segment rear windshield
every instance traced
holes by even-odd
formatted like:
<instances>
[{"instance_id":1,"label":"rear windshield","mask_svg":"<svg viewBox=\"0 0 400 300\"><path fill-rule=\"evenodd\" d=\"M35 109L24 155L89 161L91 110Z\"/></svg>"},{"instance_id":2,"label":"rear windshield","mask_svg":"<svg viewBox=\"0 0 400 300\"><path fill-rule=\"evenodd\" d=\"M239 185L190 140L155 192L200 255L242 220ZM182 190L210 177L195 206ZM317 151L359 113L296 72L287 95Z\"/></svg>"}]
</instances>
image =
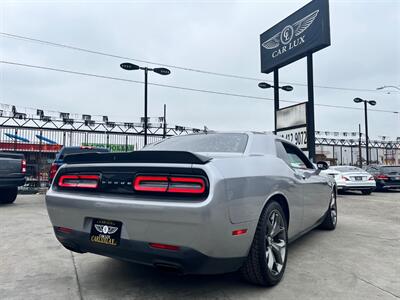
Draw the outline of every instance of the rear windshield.
<instances>
[{"instance_id":1,"label":"rear windshield","mask_svg":"<svg viewBox=\"0 0 400 300\"><path fill-rule=\"evenodd\" d=\"M384 166L383 168L382 166L382 170L384 173L391 174L400 174L400 166Z\"/></svg>"},{"instance_id":2,"label":"rear windshield","mask_svg":"<svg viewBox=\"0 0 400 300\"><path fill-rule=\"evenodd\" d=\"M151 145L144 150L173 150L178 151L201 152L220 152L243 153L246 148L248 138L248 134L236 133L210 133L206 134L188 135L169 138Z\"/></svg>"},{"instance_id":3,"label":"rear windshield","mask_svg":"<svg viewBox=\"0 0 400 300\"><path fill-rule=\"evenodd\" d=\"M73 154L87 153L104 152L109 152L109 150L105 148L63 148L59 154L57 159L63 159L66 155Z\"/></svg>"},{"instance_id":4,"label":"rear windshield","mask_svg":"<svg viewBox=\"0 0 400 300\"><path fill-rule=\"evenodd\" d=\"M331 167L331 169L336 170L340 172L365 172L365 171L357 167L347 166L338 166L336 167Z\"/></svg>"}]
</instances>

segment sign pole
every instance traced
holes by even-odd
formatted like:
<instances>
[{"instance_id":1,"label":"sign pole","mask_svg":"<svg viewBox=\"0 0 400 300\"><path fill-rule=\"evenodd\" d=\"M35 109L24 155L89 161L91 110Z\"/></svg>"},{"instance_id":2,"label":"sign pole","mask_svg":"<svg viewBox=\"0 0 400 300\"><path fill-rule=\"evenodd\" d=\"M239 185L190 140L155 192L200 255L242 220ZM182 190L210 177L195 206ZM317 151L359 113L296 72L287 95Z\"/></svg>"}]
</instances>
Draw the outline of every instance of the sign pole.
<instances>
[{"instance_id":1,"label":"sign pole","mask_svg":"<svg viewBox=\"0 0 400 300\"><path fill-rule=\"evenodd\" d=\"M278 111L280 106L279 105L279 69L275 69L274 72L274 132L276 135L277 129L277 111Z\"/></svg>"},{"instance_id":2,"label":"sign pole","mask_svg":"<svg viewBox=\"0 0 400 300\"><path fill-rule=\"evenodd\" d=\"M309 157L311 161L315 162L315 132L314 109L314 103L313 68L313 62L312 53L307 54L307 80L308 92L307 115L307 142L309 154Z\"/></svg>"}]
</instances>

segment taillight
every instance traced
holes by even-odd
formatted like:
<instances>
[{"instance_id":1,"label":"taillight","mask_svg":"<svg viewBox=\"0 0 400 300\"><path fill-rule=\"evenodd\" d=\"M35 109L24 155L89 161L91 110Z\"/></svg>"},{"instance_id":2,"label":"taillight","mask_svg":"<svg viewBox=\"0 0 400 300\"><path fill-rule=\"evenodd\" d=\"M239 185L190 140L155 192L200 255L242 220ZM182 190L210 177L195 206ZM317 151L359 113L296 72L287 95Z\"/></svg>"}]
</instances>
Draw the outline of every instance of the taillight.
<instances>
[{"instance_id":1,"label":"taillight","mask_svg":"<svg viewBox=\"0 0 400 300\"><path fill-rule=\"evenodd\" d=\"M168 188L168 177L164 176L137 176L135 179L134 184L134 189L137 191L162 192L166 192Z\"/></svg>"},{"instance_id":2,"label":"taillight","mask_svg":"<svg viewBox=\"0 0 400 300\"><path fill-rule=\"evenodd\" d=\"M205 184L204 179L200 178L184 177L170 177L170 181L169 186L167 192L174 193L184 193L197 194L201 194L205 192Z\"/></svg>"},{"instance_id":3,"label":"taillight","mask_svg":"<svg viewBox=\"0 0 400 300\"><path fill-rule=\"evenodd\" d=\"M58 181L58 185L59 187L68 188L78 188L95 189L97 188L99 183L100 177L97 175L61 175Z\"/></svg>"},{"instance_id":4,"label":"taillight","mask_svg":"<svg viewBox=\"0 0 400 300\"><path fill-rule=\"evenodd\" d=\"M53 162L50 168L50 172L49 176L51 180L55 177L56 174L59 167L60 166L54 163Z\"/></svg>"},{"instance_id":5,"label":"taillight","mask_svg":"<svg viewBox=\"0 0 400 300\"><path fill-rule=\"evenodd\" d=\"M25 159L22 159L21 162L21 173L25 174L27 171L27 164Z\"/></svg>"},{"instance_id":6,"label":"taillight","mask_svg":"<svg viewBox=\"0 0 400 300\"><path fill-rule=\"evenodd\" d=\"M371 175L368 180L369 181L373 181L374 179L373 175L372 177Z\"/></svg>"},{"instance_id":7,"label":"taillight","mask_svg":"<svg viewBox=\"0 0 400 300\"><path fill-rule=\"evenodd\" d=\"M162 176L138 175L134 180L133 184L135 191L144 192L154 192L171 193L194 194L203 194L206 189L206 183L204 179L200 177Z\"/></svg>"},{"instance_id":8,"label":"taillight","mask_svg":"<svg viewBox=\"0 0 400 300\"><path fill-rule=\"evenodd\" d=\"M342 179L346 181L350 181L350 179L344 176L342 176Z\"/></svg>"},{"instance_id":9,"label":"taillight","mask_svg":"<svg viewBox=\"0 0 400 300\"><path fill-rule=\"evenodd\" d=\"M388 178L388 176L381 174L379 175L378 176L377 174L376 179L384 180L387 180Z\"/></svg>"}]
</instances>

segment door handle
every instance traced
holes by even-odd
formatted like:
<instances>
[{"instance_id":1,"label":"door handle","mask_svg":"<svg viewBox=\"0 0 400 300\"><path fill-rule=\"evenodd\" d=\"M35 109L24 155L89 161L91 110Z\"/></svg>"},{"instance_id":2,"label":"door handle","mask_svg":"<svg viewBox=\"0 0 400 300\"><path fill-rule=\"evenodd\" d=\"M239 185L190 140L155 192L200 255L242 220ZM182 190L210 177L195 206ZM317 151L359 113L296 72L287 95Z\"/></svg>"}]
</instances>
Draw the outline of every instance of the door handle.
<instances>
[{"instance_id":1,"label":"door handle","mask_svg":"<svg viewBox=\"0 0 400 300\"><path fill-rule=\"evenodd\" d=\"M295 171L295 176L296 178L305 180L306 178L307 177L303 174L300 174L296 172Z\"/></svg>"}]
</instances>

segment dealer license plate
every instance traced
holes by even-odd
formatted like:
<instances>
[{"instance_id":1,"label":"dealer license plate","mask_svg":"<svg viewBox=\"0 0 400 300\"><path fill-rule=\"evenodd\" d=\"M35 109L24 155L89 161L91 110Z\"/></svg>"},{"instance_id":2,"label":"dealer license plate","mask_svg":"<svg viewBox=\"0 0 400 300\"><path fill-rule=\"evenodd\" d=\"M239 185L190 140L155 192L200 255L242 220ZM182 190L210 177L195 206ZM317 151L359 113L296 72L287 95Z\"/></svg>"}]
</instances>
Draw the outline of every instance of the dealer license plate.
<instances>
[{"instance_id":1,"label":"dealer license plate","mask_svg":"<svg viewBox=\"0 0 400 300\"><path fill-rule=\"evenodd\" d=\"M118 221L107 220L101 219L93 219L92 224L90 236L90 242L101 244L113 246L118 246L120 242L121 230L122 226L122 222Z\"/></svg>"}]
</instances>

